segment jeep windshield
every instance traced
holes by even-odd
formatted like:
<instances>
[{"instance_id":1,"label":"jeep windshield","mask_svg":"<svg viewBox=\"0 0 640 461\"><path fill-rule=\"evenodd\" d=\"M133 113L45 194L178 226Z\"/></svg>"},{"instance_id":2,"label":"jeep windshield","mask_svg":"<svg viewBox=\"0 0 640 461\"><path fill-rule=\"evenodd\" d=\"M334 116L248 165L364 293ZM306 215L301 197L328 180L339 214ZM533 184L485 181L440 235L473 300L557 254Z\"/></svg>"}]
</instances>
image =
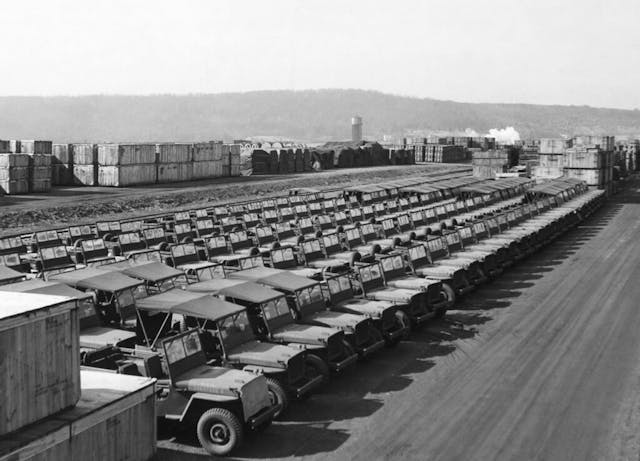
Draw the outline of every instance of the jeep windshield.
<instances>
[{"instance_id":1,"label":"jeep windshield","mask_svg":"<svg viewBox=\"0 0 640 461\"><path fill-rule=\"evenodd\" d=\"M361 282L365 290L384 286L384 281L382 275L381 269L379 264L373 264L366 266L359 268L359 273L361 280Z\"/></svg>"},{"instance_id":2,"label":"jeep windshield","mask_svg":"<svg viewBox=\"0 0 640 461\"><path fill-rule=\"evenodd\" d=\"M217 321L219 335L224 348L232 348L245 343L254 339L254 334L246 311L242 311Z\"/></svg>"},{"instance_id":3,"label":"jeep windshield","mask_svg":"<svg viewBox=\"0 0 640 461\"><path fill-rule=\"evenodd\" d=\"M145 286L141 285L135 288L129 288L112 294L112 300L115 301L120 309L126 308L135 305L135 301L143 298L147 296Z\"/></svg>"},{"instance_id":4,"label":"jeep windshield","mask_svg":"<svg viewBox=\"0 0 640 461\"><path fill-rule=\"evenodd\" d=\"M265 322L270 330L292 323L295 320L292 315L285 297L283 296L272 300L261 305Z\"/></svg>"},{"instance_id":5,"label":"jeep windshield","mask_svg":"<svg viewBox=\"0 0 640 461\"><path fill-rule=\"evenodd\" d=\"M352 287L351 282L348 275L341 275L343 276L334 277L327 280L327 284L332 303L336 303L353 297L353 291Z\"/></svg>"},{"instance_id":6,"label":"jeep windshield","mask_svg":"<svg viewBox=\"0 0 640 461\"><path fill-rule=\"evenodd\" d=\"M320 284L315 284L313 286L296 291L296 295L298 300L298 307L302 316L308 315L323 309L324 307L324 299Z\"/></svg>"},{"instance_id":7,"label":"jeep windshield","mask_svg":"<svg viewBox=\"0 0 640 461\"><path fill-rule=\"evenodd\" d=\"M415 245L417 246L410 247L408 251L410 261L415 264L418 263L428 262L427 253L426 248L422 245Z\"/></svg>"},{"instance_id":8,"label":"jeep windshield","mask_svg":"<svg viewBox=\"0 0 640 461\"><path fill-rule=\"evenodd\" d=\"M394 273L402 270L404 266L403 259L401 255L393 255L395 256L386 257L381 259L383 270L385 274Z\"/></svg>"}]
</instances>

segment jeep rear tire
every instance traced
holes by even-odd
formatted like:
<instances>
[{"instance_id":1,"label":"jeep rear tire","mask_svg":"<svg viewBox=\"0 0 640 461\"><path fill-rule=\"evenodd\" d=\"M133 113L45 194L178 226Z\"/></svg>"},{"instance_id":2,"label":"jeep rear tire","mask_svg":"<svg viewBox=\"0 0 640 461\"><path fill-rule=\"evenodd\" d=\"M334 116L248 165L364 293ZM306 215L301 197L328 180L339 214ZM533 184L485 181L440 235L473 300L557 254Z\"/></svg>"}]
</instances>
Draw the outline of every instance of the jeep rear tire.
<instances>
[{"instance_id":1,"label":"jeep rear tire","mask_svg":"<svg viewBox=\"0 0 640 461\"><path fill-rule=\"evenodd\" d=\"M268 393L272 404L279 404L280 408L274 415L274 419L278 419L285 411L289 404L289 399L284 389L276 379L267 376Z\"/></svg>"},{"instance_id":2,"label":"jeep rear tire","mask_svg":"<svg viewBox=\"0 0 640 461\"><path fill-rule=\"evenodd\" d=\"M243 431L242 424L234 414L228 410L221 408L213 408L204 412L199 419L197 425L197 437L202 447L210 454L220 456L225 456L242 443L243 435Z\"/></svg>"}]
</instances>

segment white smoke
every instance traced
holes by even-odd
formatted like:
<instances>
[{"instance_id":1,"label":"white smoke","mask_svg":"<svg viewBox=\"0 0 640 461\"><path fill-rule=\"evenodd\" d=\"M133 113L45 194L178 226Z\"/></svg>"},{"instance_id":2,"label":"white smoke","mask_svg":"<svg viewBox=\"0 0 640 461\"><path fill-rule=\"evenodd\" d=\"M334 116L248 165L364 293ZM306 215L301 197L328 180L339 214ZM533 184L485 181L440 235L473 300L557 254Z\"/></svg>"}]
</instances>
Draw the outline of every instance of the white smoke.
<instances>
[{"instance_id":1,"label":"white smoke","mask_svg":"<svg viewBox=\"0 0 640 461\"><path fill-rule=\"evenodd\" d=\"M487 136L495 138L496 142L505 145L513 145L515 142L520 140L520 136L517 130L512 126L508 126L503 129L499 129L495 128L490 129Z\"/></svg>"},{"instance_id":2,"label":"white smoke","mask_svg":"<svg viewBox=\"0 0 640 461\"><path fill-rule=\"evenodd\" d=\"M464 132L463 136L470 137L481 137L481 136L476 130L468 128L466 128Z\"/></svg>"}]
</instances>

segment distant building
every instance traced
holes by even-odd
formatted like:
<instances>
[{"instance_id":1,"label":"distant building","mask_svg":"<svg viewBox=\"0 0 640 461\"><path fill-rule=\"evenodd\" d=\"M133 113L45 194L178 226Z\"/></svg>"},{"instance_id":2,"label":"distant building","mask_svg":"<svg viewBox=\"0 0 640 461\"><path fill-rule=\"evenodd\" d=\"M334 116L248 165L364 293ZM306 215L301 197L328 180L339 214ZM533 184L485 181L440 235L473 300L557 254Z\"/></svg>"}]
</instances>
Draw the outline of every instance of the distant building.
<instances>
[{"instance_id":1,"label":"distant building","mask_svg":"<svg viewBox=\"0 0 640 461\"><path fill-rule=\"evenodd\" d=\"M352 125L352 141L355 142L361 142L363 138L362 137L362 119L360 116L356 115L356 116L352 117L351 121Z\"/></svg>"}]
</instances>

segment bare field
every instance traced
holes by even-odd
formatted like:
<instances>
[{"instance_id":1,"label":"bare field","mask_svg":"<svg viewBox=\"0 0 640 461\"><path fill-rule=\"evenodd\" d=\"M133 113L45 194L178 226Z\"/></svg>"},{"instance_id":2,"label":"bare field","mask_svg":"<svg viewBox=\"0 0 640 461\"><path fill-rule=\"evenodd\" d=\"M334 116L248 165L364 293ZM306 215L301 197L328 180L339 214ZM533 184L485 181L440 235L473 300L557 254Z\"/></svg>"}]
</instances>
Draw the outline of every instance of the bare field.
<instances>
[{"instance_id":1,"label":"bare field","mask_svg":"<svg viewBox=\"0 0 640 461\"><path fill-rule=\"evenodd\" d=\"M630 188L612 199L590 219L538 253L509 269L501 278L468 295L444 321L414 332L410 340L378 355L333 380L322 393L292 406L286 421L276 423L262 434L251 435L237 455L238 459L284 459L361 460L394 459L463 460L637 460L640 452L640 308L640 181L633 182ZM208 458L194 441L161 440L159 460L203 460Z\"/></svg>"},{"instance_id":2,"label":"bare field","mask_svg":"<svg viewBox=\"0 0 640 461\"><path fill-rule=\"evenodd\" d=\"M222 202L246 200L277 195L287 194L289 189L299 187L335 188L351 185L442 173L454 170L471 172L470 166L458 164L428 164L327 170L316 173L303 173L287 175L255 176L198 181L166 185L144 186L131 188L83 187L56 187L51 193L0 197L0 236L58 227L65 227L71 224L93 223L98 220L112 220L132 218L138 215L168 212L180 208L193 208L209 206Z\"/></svg>"}]
</instances>

